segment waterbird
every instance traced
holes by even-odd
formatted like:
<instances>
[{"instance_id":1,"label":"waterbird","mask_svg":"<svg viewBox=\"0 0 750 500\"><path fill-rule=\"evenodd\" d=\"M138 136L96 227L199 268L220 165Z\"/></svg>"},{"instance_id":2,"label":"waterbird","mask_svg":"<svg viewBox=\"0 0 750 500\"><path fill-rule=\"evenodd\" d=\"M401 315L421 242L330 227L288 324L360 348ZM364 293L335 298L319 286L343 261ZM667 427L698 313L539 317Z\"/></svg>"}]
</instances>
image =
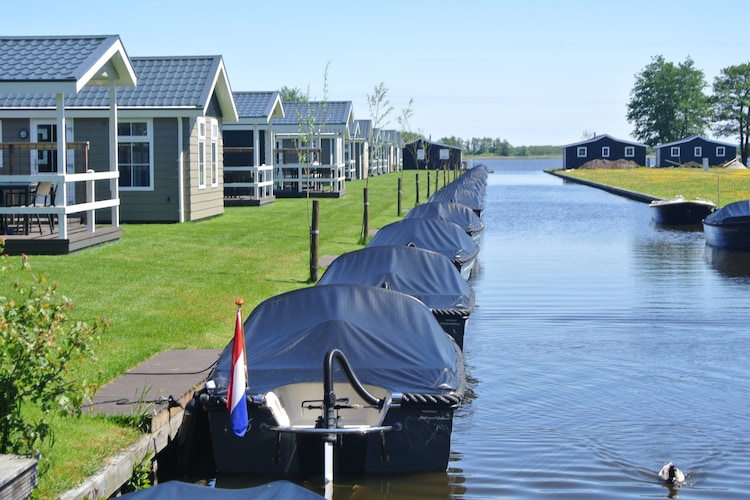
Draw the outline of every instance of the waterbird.
<instances>
[{"instance_id":1,"label":"waterbird","mask_svg":"<svg viewBox=\"0 0 750 500\"><path fill-rule=\"evenodd\" d=\"M676 467L674 466L672 462L670 462L663 466L659 473L660 479L665 482L677 485L685 482L685 474Z\"/></svg>"}]
</instances>

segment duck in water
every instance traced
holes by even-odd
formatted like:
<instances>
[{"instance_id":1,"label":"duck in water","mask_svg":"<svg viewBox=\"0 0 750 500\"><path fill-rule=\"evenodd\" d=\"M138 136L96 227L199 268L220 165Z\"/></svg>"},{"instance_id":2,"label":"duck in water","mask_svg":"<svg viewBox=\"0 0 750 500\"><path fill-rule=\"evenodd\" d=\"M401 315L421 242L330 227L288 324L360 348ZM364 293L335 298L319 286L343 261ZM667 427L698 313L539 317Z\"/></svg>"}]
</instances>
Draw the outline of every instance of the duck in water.
<instances>
[{"instance_id":1,"label":"duck in water","mask_svg":"<svg viewBox=\"0 0 750 500\"><path fill-rule=\"evenodd\" d=\"M685 482L685 474L676 467L674 466L672 462L665 464L658 474L660 479L665 482L675 485L679 485Z\"/></svg>"}]
</instances>

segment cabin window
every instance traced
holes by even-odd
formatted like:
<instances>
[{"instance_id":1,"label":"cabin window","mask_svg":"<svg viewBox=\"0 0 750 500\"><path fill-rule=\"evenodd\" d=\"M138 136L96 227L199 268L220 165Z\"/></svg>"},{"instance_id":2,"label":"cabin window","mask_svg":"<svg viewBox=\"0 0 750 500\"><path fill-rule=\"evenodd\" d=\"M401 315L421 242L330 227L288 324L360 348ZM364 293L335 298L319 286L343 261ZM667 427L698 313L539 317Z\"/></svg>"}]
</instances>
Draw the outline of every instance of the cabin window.
<instances>
[{"instance_id":1,"label":"cabin window","mask_svg":"<svg viewBox=\"0 0 750 500\"><path fill-rule=\"evenodd\" d=\"M670 156L673 157L679 157L680 155L680 148L678 147L671 147L670 152Z\"/></svg>"},{"instance_id":2,"label":"cabin window","mask_svg":"<svg viewBox=\"0 0 750 500\"><path fill-rule=\"evenodd\" d=\"M152 127L152 121L146 120L144 121L134 121L118 122L118 168L120 173L119 182L119 187L124 190L153 190Z\"/></svg>"},{"instance_id":3,"label":"cabin window","mask_svg":"<svg viewBox=\"0 0 750 500\"><path fill-rule=\"evenodd\" d=\"M726 151L724 146L717 146L716 151L716 156L719 157L723 157L726 155Z\"/></svg>"},{"instance_id":4,"label":"cabin window","mask_svg":"<svg viewBox=\"0 0 750 500\"><path fill-rule=\"evenodd\" d=\"M206 128L205 119L199 117L197 122L198 134L198 188L203 190L206 186L206 163L205 159L206 153Z\"/></svg>"},{"instance_id":5,"label":"cabin window","mask_svg":"<svg viewBox=\"0 0 750 500\"><path fill-rule=\"evenodd\" d=\"M214 187L218 186L219 169L218 162L218 122L215 120L211 120L211 186Z\"/></svg>"},{"instance_id":6,"label":"cabin window","mask_svg":"<svg viewBox=\"0 0 750 500\"><path fill-rule=\"evenodd\" d=\"M632 146L626 146L624 150L624 156L627 157L634 157L635 155L634 147Z\"/></svg>"},{"instance_id":7,"label":"cabin window","mask_svg":"<svg viewBox=\"0 0 750 500\"><path fill-rule=\"evenodd\" d=\"M577 157L581 158L582 157L586 157L587 155L587 148L585 147L578 147L577 150Z\"/></svg>"},{"instance_id":8,"label":"cabin window","mask_svg":"<svg viewBox=\"0 0 750 500\"><path fill-rule=\"evenodd\" d=\"M604 158L608 158L610 155L610 149L608 146L604 146L603 148L602 146L602 157Z\"/></svg>"},{"instance_id":9,"label":"cabin window","mask_svg":"<svg viewBox=\"0 0 750 500\"><path fill-rule=\"evenodd\" d=\"M697 158L702 156L702 147L698 146L694 147L694 157L696 157Z\"/></svg>"}]
</instances>

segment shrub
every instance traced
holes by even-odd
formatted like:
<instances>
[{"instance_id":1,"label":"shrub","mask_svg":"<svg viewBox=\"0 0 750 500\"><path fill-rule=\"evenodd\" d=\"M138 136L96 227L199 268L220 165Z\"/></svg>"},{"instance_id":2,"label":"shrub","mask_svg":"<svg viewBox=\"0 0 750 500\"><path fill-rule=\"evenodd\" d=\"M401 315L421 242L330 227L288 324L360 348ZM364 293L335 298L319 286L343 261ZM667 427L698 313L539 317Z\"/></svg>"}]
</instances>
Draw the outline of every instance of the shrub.
<instances>
[{"instance_id":1,"label":"shrub","mask_svg":"<svg viewBox=\"0 0 750 500\"><path fill-rule=\"evenodd\" d=\"M75 379L76 366L81 363L94 361L93 346L99 335L109 324L102 318L89 324L72 318L73 304L63 296L58 295L57 285L49 286L45 279L34 275L26 255L20 257L20 266L14 266L7 254L0 258L0 280L7 281L0 290L10 290L7 296L0 296L2 311L0 318L0 454L37 455L44 441L53 442L48 419L53 411L65 414L78 413L85 398L93 395L93 384Z\"/></svg>"}]
</instances>

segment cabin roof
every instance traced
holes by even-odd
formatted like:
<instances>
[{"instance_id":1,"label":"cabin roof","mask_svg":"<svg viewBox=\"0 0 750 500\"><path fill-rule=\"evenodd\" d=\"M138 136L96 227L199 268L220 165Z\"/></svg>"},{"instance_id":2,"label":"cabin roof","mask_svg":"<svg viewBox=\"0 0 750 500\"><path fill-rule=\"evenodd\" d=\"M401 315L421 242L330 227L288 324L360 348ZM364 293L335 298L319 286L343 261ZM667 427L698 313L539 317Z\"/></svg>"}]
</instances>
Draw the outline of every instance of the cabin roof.
<instances>
[{"instance_id":1,"label":"cabin roof","mask_svg":"<svg viewBox=\"0 0 750 500\"><path fill-rule=\"evenodd\" d=\"M618 143L627 144L640 147L646 148L646 145L640 143L618 139L611 136L607 134L601 134L592 138L584 140L579 142L563 145L562 148L566 148L580 146L597 142L602 139L607 138Z\"/></svg>"},{"instance_id":2,"label":"cabin roof","mask_svg":"<svg viewBox=\"0 0 750 500\"><path fill-rule=\"evenodd\" d=\"M284 117L284 109L278 91L242 91L240 92L233 92L235 102L240 119L247 118L252 118L262 119L267 122L276 117Z\"/></svg>"},{"instance_id":3,"label":"cabin roof","mask_svg":"<svg viewBox=\"0 0 750 500\"><path fill-rule=\"evenodd\" d=\"M221 108L224 121L237 121L237 112L221 56L183 56L181 57L153 57L131 58L132 65L138 77L137 86L118 90L117 101L119 109L174 109L206 111L215 92ZM2 93L0 97L0 108L55 108L55 96L33 93ZM66 108L107 108L109 101L109 89L102 87L84 88L77 94L66 96Z\"/></svg>"},{"instance_id":4,"label":"cabin roof","mask_svg":"<svg viewBox=\"0 0 750 500\"><path fill-rule=\"evenodd\" d=\"M4 93L21 92L35 92L53 95L59 93L77 93L87 86L98 85L109 85L113 79L118 86L131 87L137 83L136 74L118 36L114 35L102 35L98 36L58 36L0 37L0 91Z\"/></svg>"},{"instance_id":5,"label":"cabin roof","mask_svg":"<svg viewBox=\"0 0 750 500\"><path fill-rule=\"evenodd\" d=\"M272 122L275 125L297 125L301 118L312 117L316 125L343 125L348 126L353 120L352 101L311 101L302 103L290 102L284 104L285 116L278 118L274 118Z\"/></svg>"},{"instance_id":6,"label":"cabin roof","mask_svg":"<svg viewBox=\"0 0 750 500\"><path fill-rule=\"evenodd\" d=\"M701 139L712 144L723 145L728 147L732 147L736 148L738 145L718 141L706 138L700 135L694 135L687 137L680 140L662 144L655 146L655 148L661 148L675 146L691 142L696 139Z\"/></svg>"}]
</instances>

